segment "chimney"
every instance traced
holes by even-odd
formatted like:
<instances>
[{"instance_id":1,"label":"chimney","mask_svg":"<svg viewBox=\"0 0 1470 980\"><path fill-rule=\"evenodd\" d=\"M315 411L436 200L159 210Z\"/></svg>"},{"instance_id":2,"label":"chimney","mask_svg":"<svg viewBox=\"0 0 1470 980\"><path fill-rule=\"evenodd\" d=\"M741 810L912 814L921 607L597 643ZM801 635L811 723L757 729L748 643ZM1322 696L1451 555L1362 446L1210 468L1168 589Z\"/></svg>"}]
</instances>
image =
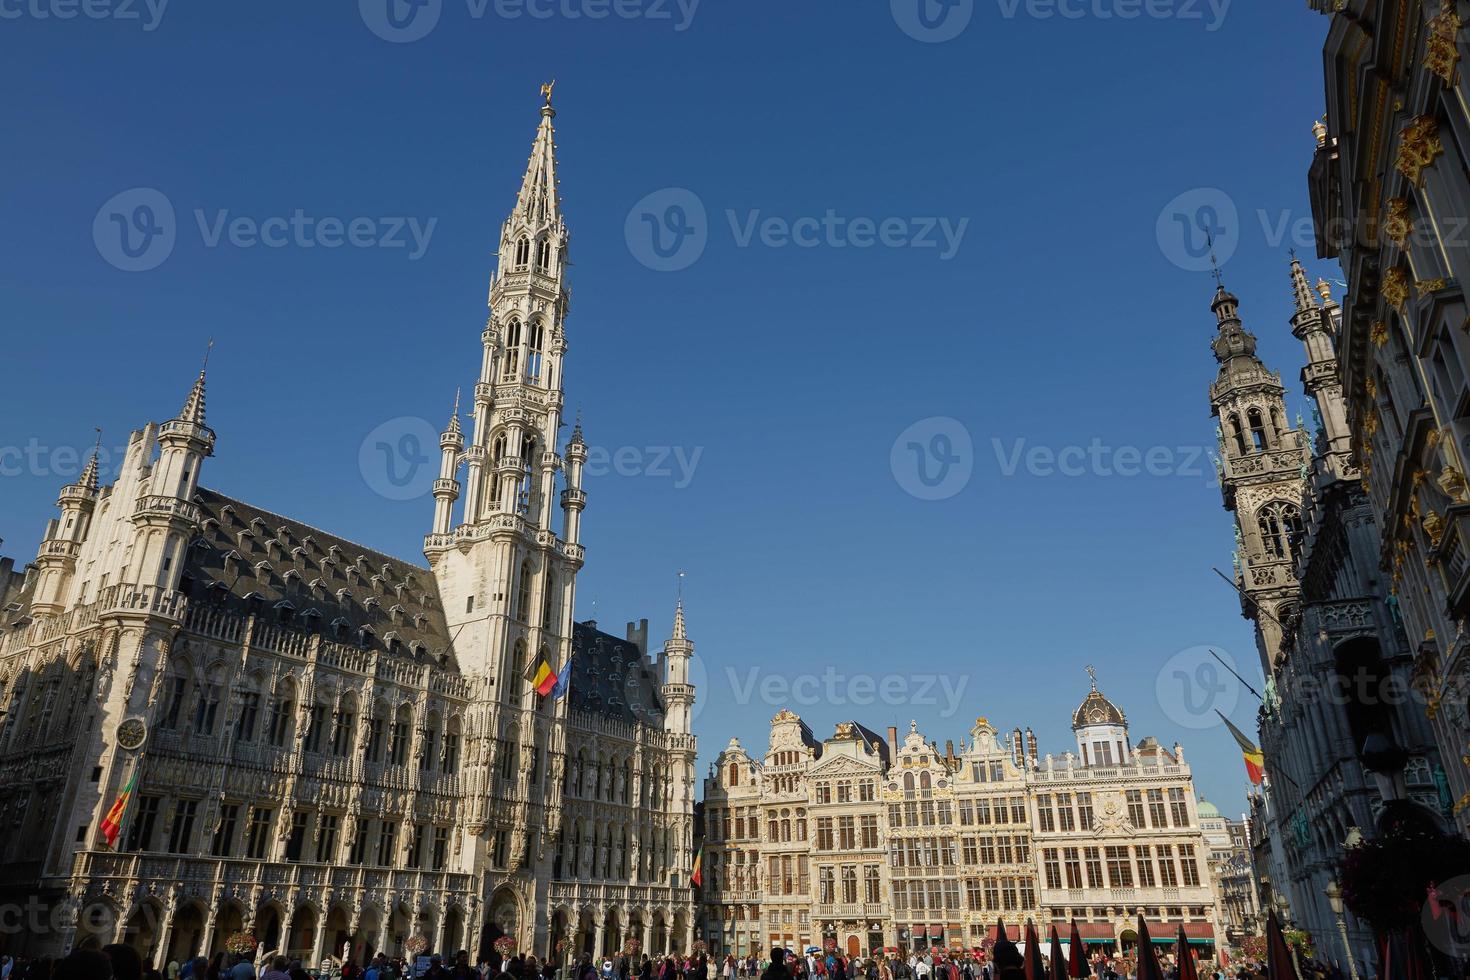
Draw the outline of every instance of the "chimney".
<instances>
[{"instance_id":1,"label":"chimney","mask_svg":"<svg viewBox=\"0 0 1470 980\"><path fill-rule=\"evenodd\" d=\"M1023 740L1023 734L1021 729L1018 725L1014 730L1011 745L1014 763L1019 768L1025 768L1025 748Z\"/></svg>"},{"instance_id":2,"label":"chimney","mask_svg":"<svg viewBox=\"0 0 1470 980\"><path fill-rule=\"evenodd\" d=\"M1034 770L1037 768L1038 758L1038 747L1036 737L1032 729L1029 726L1026 730L1027 746L1027 754L1030 768Z\"/></svg>"},{"instance_id":3,"label":"chimney","mask_svg":"<svg viewBox=\"0 0 1470 980\"><path fill-rule=\"evenodd\" d=\"M646 658L648 654L648 620L644 617L636 624L630 621L626 626L626 637L628 641L635 644L638 648L642 657Z\"/></svg>"},{"instance_id":4,"label":"chimney","mask_svg":"<svg viewBox=\"0 0 1470 980\"><path fill-rule=\"evenodd\" d=\"M945 759L953 769L956 761L954 741L951 739L946 740Z\"/></svg>"},{"instance_id":5,"label":"chimney","mask_svg":"<svg viewBox=\"0 0 1470 980\"><path fill-rule=\"evenodd\" d=\"M898 730L896 726L889 726L887 730L887 740L890 752L890 759L897 759L897 740Z\"/></svg>"}]
</instances>

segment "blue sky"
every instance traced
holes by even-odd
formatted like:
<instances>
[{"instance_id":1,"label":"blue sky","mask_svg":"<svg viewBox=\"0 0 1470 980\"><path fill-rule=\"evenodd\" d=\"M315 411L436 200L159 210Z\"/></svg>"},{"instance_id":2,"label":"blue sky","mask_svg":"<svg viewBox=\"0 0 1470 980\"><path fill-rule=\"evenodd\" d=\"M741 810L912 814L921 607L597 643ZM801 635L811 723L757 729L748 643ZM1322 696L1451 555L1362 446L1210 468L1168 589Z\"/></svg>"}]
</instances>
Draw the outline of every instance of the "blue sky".
<instances>
[{"instance_id":1,"label":"blue sky","mask_svg":"<svg viewBox=\"0 0 1470 980\"><path fill-rule=\"evenodd\" d=\"M680 567L705 684L697 724L706 762L733 736L762 749L770 716L789 703L823 736L843 717L958 740L981 713L1003 728L1034 726L1046 751L1065 752L1089 663L1141 735L1184 743L1201 788L1229 814L1243 808L1243 766L1226 732L1195 720L1216 703L1250 728L1251 698L1234 687L1183 703L1174 671L1196 679L1208 645L1259 674L1249 625L1211 566L1229 570L1232 529L1212 477L1210 280L1173 217L1214 226L1227 280L1302 415L1286 253L1309 216L1305 177L1321 102L1321 19L1304 5L1154 0L1143 17L1135 0L961 0L926 42L912 0L767 2L624 0L611 17L599 0L542 2L441 0L431 31L400 5L397 35L379 1L99 6L69 19L65 0L0 5L0 124L7 136L0 256L7 411L0 413L0 552L28 560L94 426L116 447L131 428L176 412L211 336L209 419L220 435L206 484L404 557L419 558L431 501L395 499L372 447L444 425L455 389L475 382L488 269L532 142L540 83L555 76L563 199L573 237L567 404L584 412L588 441L620 463L590 480L577 614L614 629L642 615L667 636ZM156 191L174 212L171 246L153 268L128 272L109 214L135 215L140 189ZM703 252L685 268L664 272L637 229L692 199L703 211ZM248 232L297 215L305 231L269 248ZM357 220L361 245L329 247L331 223ZM930 450L928 475L954 473L935 501L913 466Z\"/></svg>"}]
</instances>

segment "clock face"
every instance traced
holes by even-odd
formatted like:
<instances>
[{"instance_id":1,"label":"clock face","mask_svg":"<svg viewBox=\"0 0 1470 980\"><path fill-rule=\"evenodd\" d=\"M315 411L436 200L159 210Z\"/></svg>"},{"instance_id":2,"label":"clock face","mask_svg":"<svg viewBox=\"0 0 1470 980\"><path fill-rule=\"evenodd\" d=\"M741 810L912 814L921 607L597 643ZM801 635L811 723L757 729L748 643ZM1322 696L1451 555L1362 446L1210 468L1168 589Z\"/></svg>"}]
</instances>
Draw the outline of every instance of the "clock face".
<instances>
[{"instance_id":1,"label":"clock face","mask_svg":"<svg viewBox=\"0 0 1470 980\"><path fill-rule=\"evenodd\" d=\"M133 717L123 720L118 726L116 734L118 744L123 748L131 751L140 748L145 741L147 732L145 724L141 718Z\"/></svg>"}]
</instances>

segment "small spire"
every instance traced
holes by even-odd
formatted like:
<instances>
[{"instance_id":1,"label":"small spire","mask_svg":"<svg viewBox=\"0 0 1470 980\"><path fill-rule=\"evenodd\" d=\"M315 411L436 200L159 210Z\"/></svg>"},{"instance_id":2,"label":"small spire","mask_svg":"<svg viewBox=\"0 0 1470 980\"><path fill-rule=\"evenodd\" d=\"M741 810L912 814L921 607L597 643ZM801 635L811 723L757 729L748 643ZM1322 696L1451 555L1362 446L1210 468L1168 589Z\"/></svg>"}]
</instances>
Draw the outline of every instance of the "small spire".
<instances>
[{"instance_id":1,"label":"small spire","mask_svg":"<svg viewBox=\"0 0 1470 980\"><path fill-rule=\"evenodd\" d=\"M98 486L98 475L102 428L96 427L97 437L94 449L78 481L79 485L90 490L96 490Z\"/></svg>"},{"instance_id":2,"label":"small spire","mask_svg":"<svg viewBox=\"0 0 1470 980\"><path fill-rule=\"evenodd\" d=\"M584 439L582 425L582 412L580 408L577 411L574 428L568 445L584 445Z\"/></svg>"},{"instance_id":3,"label":"small spire","mask_svg":"<svg viewBox=\"0 0 1470 980\"><path fill-rule=\"evenodd\" d=\"M457 386L451 417L449 421L448 432L459 433L461 430L459 419L459 409L461 393L461 389Z\"/></svg>"},{"instance_id":4,"label":"small spire","mask_svg":"<svg viewBox=\"0 0 1470 980\"><path fill-rule=\"evenodd\" d=\"M1296 255L1295 249L1291 249L1290 274L1292 281L1296 304L1296 312L1300 314L1317 310L1318 306L1303 267Z\"/></svg>"},{"instance_id":5,"label":"small spire","mask_svg":"<svg viewBox=\"0 0 1470 980\"><path fill-rule=\"evenodd\" d=\"M682 595L683 581L685 573L682 569L677 572L677 596L672 638L676 640L686 640L687 636Z\"/></svg>"},{"instance_id":6,"label":"small spire","mask_svg":"<svg viewBox=\"0 0 1470 980\"><path fill-rule=\"evenodd\" d=\"M551 104L551 95L555 81L542 86L542 93L547 99L541 110L542 118L536 134L522 186L512 218L537 226L545 222L556 223L559 217L559 197L557 186L554 127L552 121L556 114Z\"/></svg>"},{"instance_id":7,"label":"small spire","mask_svg":"<svg viewBox=\"0 0 1470 980\"><path fill-rule=\"evenodd\" d=\"M202 368L179 415L181 421L190 422L200 426L205 425L205 392L206 372Z\"/></svg>"}]
</instances>

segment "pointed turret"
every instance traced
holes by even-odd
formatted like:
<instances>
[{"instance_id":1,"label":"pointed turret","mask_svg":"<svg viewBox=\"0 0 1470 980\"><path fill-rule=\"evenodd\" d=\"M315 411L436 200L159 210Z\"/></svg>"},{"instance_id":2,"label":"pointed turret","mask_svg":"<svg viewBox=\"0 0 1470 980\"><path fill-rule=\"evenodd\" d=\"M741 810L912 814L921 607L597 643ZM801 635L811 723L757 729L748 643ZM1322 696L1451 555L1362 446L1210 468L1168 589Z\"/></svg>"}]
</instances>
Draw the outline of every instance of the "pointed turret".
<instances>
[{"instance_id":1,"label":"pointed turret","mask_svg":"<svg viewBox=\"0 0 1470 980\"><path fill-rule=\"evenodd\" d=\"M1296 314L1315 313L1319 307L1302 265L1293 250L1291 257L1290 272L1295 296Z\"/></svg>"},{"instance_id":2,"label":"pointed turret","mask_svg":"<svg viewBox=\"0 0 1470 980\"><path fill-rule=\"evenodd\" d=\"M682 598L677 601L672 637L674 640L686 640L687 636Z\"/></svg>"},{"instance_id":3,"label":"pointed turret","mask_svg":"<svg viewBox=\"0 0 1470 980\"><path fill-rule=\"evenodd\" d=\"M100 447L94 450L76 484L88 491L96 491L99 487L99 459Z\"/></svg>"},{"instance_id":4,"label":"pointed turret","mask_svg":"<svg viewBox=\"0 0 1470 980\"><path fill-rule=\"evenodd\" d=\"M192 423L199 426L205 426L205 397L206 371L202 368L178 416L178 420Z\"/></svg>"},{"instance_id":5,"label":"pointed turret","mask_svg":"<svg viewBox=\"0 0 1470 980\"><path fill-rule=\"evenodd\" d=\"M457 388L453 408L447 425L440 438L441 454L441 471L434 484L435 511L432 534L436 536L448 534L451 530L453 505L460 495L460 484L457 479L460 454L464 447L464 439L459 420L460 390ZM431 552L431 558L437 552Z\"/></svg>"},{"instance_id":6,"label":"pointed turret","mask_svg":"<svg viewBox=\"0 0 1470 980\"><path fill-rule=\"evenodd\" d=\"M541 110L541 118L512 219L520 218L530 225L545 222L555 223L560 217L559 191L556 173L555 136L553 123L556 113L551 103L551 90L554 82L542 88L546 101Z\"/></svg>"}]
</instances>

